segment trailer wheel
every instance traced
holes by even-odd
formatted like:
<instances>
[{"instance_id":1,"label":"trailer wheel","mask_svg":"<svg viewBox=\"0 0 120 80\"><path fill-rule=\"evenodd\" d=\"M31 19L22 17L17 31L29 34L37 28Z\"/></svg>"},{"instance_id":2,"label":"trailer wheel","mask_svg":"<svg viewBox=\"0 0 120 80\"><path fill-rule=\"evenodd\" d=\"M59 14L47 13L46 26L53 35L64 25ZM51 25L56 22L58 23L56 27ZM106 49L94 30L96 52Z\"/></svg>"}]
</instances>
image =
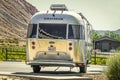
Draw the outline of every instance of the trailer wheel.
<instances>
[{"instance_id":1,"label":"trailer wheel","mask_svg":"<svg viewBox=\"0 0 120 80\"><path fill-rule=\"evenodd\" d=\"M36 65L34 66L33 67L33 72L35 73L39 73L41 69L42 68L37 65Z\"/></svg>"},{"instance_id":2,"label":"trailer wheel","mask_svg":"<svg viewBox=\"0 0 120 80\"><path fill-rule=\"evenodd\" d=\"M83 67L79 67L79 71L80 69L79 73L86 73L87 69L86 66L81 66Z\"/></svg>"}]
</instances>

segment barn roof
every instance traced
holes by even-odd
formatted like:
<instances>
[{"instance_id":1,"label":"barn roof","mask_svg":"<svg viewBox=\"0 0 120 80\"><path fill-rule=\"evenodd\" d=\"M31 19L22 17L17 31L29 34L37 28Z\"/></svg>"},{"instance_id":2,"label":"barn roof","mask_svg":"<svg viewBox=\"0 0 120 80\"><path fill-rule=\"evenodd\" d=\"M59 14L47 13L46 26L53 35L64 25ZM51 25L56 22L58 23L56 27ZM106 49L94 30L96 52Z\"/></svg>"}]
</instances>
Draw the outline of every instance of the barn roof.
<instances>
[{"instance_id":1,"label":"barn roof","mask_svg":"<svg viewBox=\"0 0 120 80\"><path fill-rule=\"evenodd\" d=\"M117 40L113 38L111 38L107 36L103 36L103 37L96 39L95 42L100 41L107 40L111 41L120 42L120 41Z\"/></svg>"}]
</instances>

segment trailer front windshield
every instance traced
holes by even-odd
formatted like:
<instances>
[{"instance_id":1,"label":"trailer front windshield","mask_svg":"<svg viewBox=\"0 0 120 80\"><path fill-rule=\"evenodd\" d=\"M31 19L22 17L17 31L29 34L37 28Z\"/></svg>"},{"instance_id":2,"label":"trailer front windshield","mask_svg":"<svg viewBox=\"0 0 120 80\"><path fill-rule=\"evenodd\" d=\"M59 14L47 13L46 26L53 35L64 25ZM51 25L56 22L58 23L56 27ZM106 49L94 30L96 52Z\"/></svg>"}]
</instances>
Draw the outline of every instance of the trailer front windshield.
<instances>
[{"instance_id":1,"label":"trailer front windshield","mask_svg":"<svg viewBox=\"0 0 120 80\"><path fill-rule=\"evenodd\" d=\"M38 34L38 38L43 39L66 39L66 33L67 25L65 24L39 24Z\"/></svg>"}]
</instances>

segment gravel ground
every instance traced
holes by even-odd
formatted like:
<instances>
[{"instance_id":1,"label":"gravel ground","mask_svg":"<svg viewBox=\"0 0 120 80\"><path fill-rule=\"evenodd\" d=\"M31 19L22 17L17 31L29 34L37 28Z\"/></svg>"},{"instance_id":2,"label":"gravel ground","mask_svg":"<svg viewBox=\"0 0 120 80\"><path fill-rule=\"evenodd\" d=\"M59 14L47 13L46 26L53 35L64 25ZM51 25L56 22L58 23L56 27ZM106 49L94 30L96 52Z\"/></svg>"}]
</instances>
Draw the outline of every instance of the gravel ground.
<instances>
[{"instance_id":1,"label":"gravel ground","mask_svg":"<svg viewBox=\"0 0 120 80\"><path fill-rule=\"evenodd\" d=\"M35 77L37 78L28 77L14 76L13 75L11 76L12 75L8 76L0 75L0 80L56 80L54 79L41 78ZM85 77L89 77L93 79L94 80L108 80L106 76L103 74L84 74L81 76ZM90 79L83 79L86 80L92 80ZM67 80L69 80L68 78ZM58 80L59 80L59 79L58 78ZM73 78L73 80L74 80L74 79Z\"/></svg>"},{"instance_id":2,"label":"gravel ground","mask_svg":"<svg viewBox=\"0 0 120 80\"><path fill-rule=\"evenodd\" d=\"M89 77L93 78L93 80L108 80L106 75L104 74L86 74L82 76Z\"/></svg>"}]
</instances>

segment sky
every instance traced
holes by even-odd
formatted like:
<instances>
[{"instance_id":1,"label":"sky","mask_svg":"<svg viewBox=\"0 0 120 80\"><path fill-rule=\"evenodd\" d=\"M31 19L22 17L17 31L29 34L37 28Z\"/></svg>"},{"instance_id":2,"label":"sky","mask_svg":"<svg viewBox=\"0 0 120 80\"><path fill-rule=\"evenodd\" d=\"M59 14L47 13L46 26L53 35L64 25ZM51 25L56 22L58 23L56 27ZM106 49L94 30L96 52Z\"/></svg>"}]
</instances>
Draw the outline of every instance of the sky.
<instances>
[{"instance_id":1,"label":"sky","mask_svg":"<svg viewBox=\"0 0 120 80\"><path fill-rule=\"evenodd\" d=\"M81 12L88 20L92 25L93 29L98 30L115 30L120 29L120 9L119 11L120 5L120 0L25 0L30 3L34 6L40 11L41 11L49 10L50 5L53 4L65 4L69 10L75 11L77 12Z\"/></svg>"}]
</instances>

